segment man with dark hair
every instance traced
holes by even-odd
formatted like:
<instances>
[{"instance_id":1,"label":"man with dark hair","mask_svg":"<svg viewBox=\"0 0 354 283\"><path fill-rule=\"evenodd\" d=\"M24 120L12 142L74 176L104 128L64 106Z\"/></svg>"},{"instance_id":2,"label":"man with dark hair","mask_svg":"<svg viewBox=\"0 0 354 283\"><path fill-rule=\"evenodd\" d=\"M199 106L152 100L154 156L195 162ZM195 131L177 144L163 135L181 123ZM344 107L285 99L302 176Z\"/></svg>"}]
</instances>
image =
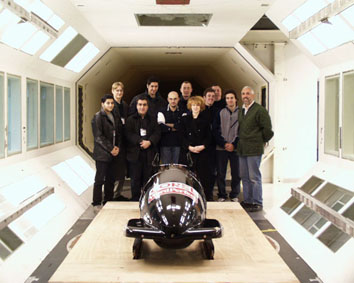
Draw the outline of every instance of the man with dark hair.
<instances>
[{"instance_id":1,"label":"man with dark hair","mask_svg":"<svg viewBox=\"0 0 354 283\"><path fill-rule=\"evenodd\" d=\"M111 201L113 197L113 190L118 168L117 163L117 158L120 151L122 136L121 132L122 127L120 119L113 114L112 111L114 107L114 97L110 94L105 94L101 100L101 110L95 114L91 122L94 139L94 144L93 157L96 162L96 172L93 190L93 200L92 204L96 213L107 201ZM102 185L104 185L104 198L102 203Z\"/></svg>"},{"instance_id":2,"label":"man with dark hair","mask_svg":"<svg viewBox=\"0 0 354 283\"><path fill-rule=\"evenodd\" d=\"M178 105L181 111L186 112L188 111L187 106L188 99L190 98L193 90L191 82L187 81L183 81L180 88L181 96L180 95L180 100Z\"/></svg>"},{"instance_id":3,"label":"man with dark hair","mask_svg":"<svg viewBox=\"0 0 354 283\"><path fill-rule=\"evenodd\" d=\"M149 106L147 97L142 97L138 99L136 104L137 112L128 117L125 130L127 143L127 159L129 163L129 169L131 180L132 201L138 201L140 197L142 187L153 174L152 162L157 151L157 146L160 139L160 129L156 118L149 115L148 110Z\"/></svg>"},{"instance_id":4,"label":"man with dark hair","mask_svg":"<svg viewBox=\"0 0 354 283\"><path fill-rule=\"evenodd\" d=\"M218 195L218 201L222 202L227 199L226 188L226 181L225 183L228 160L230 161L231 177L232 177L231 184L231 191L229 195L230 199L235 202L238 201L238 196L240 192L239 162L238 155L237 157L236 149L238 138L238 117L239 109L237 106L237 96L235 91L231 89L225 92L226 107L221 109L215 117L213 125L213 132L216 142L217 175Z\"/></svg>"},{"instance_id":5,"label":"man with dark hair","mask_svg":"<svg viewBox=\"0 0 354 283\"><path fill-rule=\"evenodd\" d=\"M147 83L146 85L147 89L145 92L135 96L132 100L130 104L129 111L129 115L136 113L137 109L137 103L138 99L142 98L146 98L148 102L148 112L150 116L156 118L159 110L167 106L167 101L158 94L159 84L159 79L153 76L148 78Z\"/></svg>"},{"instance_id":6,"label":"man with dark hair","mask_svg":"<svg viewBox=\"0 0 354 283\"><path fill-rule=\"evenodd\" d=\"M209 125L210 131L212 131L212 128L213 120L216 114L216 110L217 110L214 106L215 95L215 91L211 88L206 88L203 93L203 97L205 104L205 109L202 113L203 118L207 121ZM210 182L209 186L208 191L213 192L214 187L217 173L216 164L216 145L214 137L212 135L212 137L209 149L209 155L208 160L209 170L211 175L210 178Z\"/></svg>"},{"instance_id":7,"label":"man with dark hair","mask_svg":"<svg viewBox=\"0 0 354 283\"><path fill-rule=\"evenodd\" d=\"M226 105L225 99L222 96L222 88L217 84L213 84L211 87L214 91L215 92L215 96L214 107L219 110L225 107Z\"/></svg>"},{"instance_id":8,"label":"man with dark hair","mask_svg":"<svg viewBox=\"0 0 354 283\"><path fill-rule=\"evenodd\" d=\"M215 96L215 91L211 88L206 88L203 93L203 97L205 104L205 109L203 113L204 118L208 121L211 126L214 117L216 113L216 110L214 106Z\"/></svg>"},{"instance_id":9,"label":"man with dark hair","mask_svg":"<svg viewBox=\"0 0 354 283\"><path fill-rule=\"evenodd\" d=\"M243 186L243 193L244 201L240 203L247 211L255 211L262 210L263 205L262 192L262 178L260 170L260 166L262 155L264 152L264 144L268 142L274 135L272 128L270 116L265 108L255 102L255 94L253 88L246 86L242 89L241 93L243 104L242 110L239 114L239 141L237 145L237 151L239 155L240 173Z\"/></svg>"}]
</instances>

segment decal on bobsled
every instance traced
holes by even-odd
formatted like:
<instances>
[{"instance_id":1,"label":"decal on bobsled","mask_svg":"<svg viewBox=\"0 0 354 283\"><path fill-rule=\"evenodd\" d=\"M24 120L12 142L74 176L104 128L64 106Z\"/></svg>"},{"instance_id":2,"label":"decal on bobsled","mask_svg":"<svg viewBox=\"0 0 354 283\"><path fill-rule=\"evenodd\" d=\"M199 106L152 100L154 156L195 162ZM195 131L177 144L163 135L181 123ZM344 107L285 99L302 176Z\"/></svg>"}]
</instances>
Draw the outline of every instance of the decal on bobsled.
<instances>
[{"instance_id":1,"label":"decal on bobsled","mask_svg":"<svg viewBox=\"0 0 354 283\"><path fill-rule=\"evenodd\" d=\"M150 202L154 200L160 198L160 196L170 194L177 194L185 196L191 199L194 203L198 203L198 193L195 189L188 185L182 183L176 182L167 182L169 183L164 183L154 187L149 191L148 203L152 203Z\"/></svg>"}]
</instances>

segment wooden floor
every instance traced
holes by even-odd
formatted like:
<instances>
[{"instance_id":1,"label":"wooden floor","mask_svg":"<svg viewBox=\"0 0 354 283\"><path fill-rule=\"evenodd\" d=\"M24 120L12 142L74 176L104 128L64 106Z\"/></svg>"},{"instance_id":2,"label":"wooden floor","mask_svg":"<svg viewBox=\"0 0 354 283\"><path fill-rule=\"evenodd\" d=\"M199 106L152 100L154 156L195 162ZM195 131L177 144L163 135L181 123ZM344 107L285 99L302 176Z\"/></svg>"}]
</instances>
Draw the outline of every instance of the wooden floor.
<instances>
[{"instance_id":1,"label":"wooden floor","mask_svg":"<svg viewBox=\"0 0 354 283\"><path fill-rule=\"evenodd\" d=\"M192 245L185 249L177 250L166 250L159 247L151 240L144 240L143 260L132 260L132 247L134 239L125 237L123 232L128 219L139 217L138 202L109 202L95 218L72 250L51 278L50 282L200 282L290 282L299 282L295 276L279 256L248 215L238 203L216 203L218 202L208 203L207 217L218 219L224 227L224 234L222 238L213 240L215 247L215 260L210 260L203 259L199 241L195 241Z\"/></svg>"}]
</instances>

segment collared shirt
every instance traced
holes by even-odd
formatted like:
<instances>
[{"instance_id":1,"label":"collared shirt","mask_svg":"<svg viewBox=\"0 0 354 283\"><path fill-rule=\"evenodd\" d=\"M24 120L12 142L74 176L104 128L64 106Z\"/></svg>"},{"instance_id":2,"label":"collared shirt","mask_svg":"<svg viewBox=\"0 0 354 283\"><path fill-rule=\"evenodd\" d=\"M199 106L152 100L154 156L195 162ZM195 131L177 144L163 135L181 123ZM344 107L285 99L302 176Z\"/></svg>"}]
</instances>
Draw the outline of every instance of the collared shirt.
<instances>
[{"instance_id":1,"label":"collared shirt","mask_svg":"<svg viewBox=\"0 0 354 283\"><path fill-rule=\"evenodd\" d=\"M247 108L244 103L242 107L244 109L243 112L243 113L245 116L252 105L253 105L255 101L253 101Z\"/></svg>"}]
</instances>

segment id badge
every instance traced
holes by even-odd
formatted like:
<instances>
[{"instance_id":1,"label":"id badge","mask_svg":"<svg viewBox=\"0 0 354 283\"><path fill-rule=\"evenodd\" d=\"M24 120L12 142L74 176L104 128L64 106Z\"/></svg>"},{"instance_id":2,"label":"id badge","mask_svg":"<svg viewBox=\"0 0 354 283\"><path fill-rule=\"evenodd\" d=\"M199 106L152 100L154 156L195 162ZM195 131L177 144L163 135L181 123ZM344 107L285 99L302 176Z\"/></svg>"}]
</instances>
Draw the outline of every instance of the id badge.
<instances>
[{"instance_id":1,"label":"id badge","mask_svg":"<svg viewBox=\"0 0 354 283\"><path fill-rule=\"evenodd\" d=\"M146 129L140 128L140 136L143 136L141 137L146 136Z\"/></svg>"},{"instance_id":2,"label":"id badge","mask_svg":"<svg viewBox=\"0 0 354 283\"><path fill-rule=\"evenodd\" d=\"M121 121L124 126L125 123L125 119L123 118L121 118Z\"/></svg>"}]
</instances>

